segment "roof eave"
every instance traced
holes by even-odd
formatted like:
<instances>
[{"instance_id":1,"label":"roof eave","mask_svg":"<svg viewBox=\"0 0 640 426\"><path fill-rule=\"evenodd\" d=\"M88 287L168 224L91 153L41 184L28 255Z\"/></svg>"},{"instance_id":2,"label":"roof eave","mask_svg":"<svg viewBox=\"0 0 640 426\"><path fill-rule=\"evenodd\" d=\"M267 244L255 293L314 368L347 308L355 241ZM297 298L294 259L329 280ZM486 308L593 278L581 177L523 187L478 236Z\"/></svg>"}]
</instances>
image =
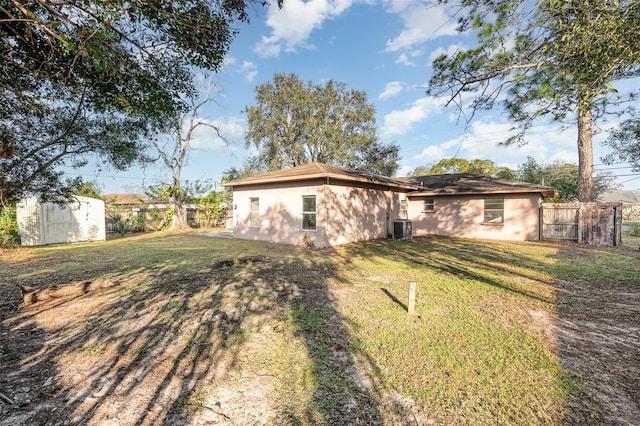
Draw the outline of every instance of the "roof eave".
<instances>
[{"instance_id":1,"label":"roof eave","mask_svg":"<svg viewBox=\"0 0 640 426\"><path fill-rule=\"evenodd\" d=\"M372 179L368 179L364 177L350 176L339 174L324 172L311 175L293 176L286 176L268 179L254 179L248 178L249 180L240 179L235 181L225 182L220 185L224 187L234 187L258 185L266 185L276 183L302 181L318 179L326 179L326 178L344 181L358 182L409 190L415 189L416 185L406 184L404 182L384 181L379 181Z\"/></svg>"},{"instance_id":2,"label":"roof eave","mask_svg":"<svg viewBox=\"0 0 640 426\"><path fill-rule=\"evenodd\" d=\"M501 190L469 191L437 192L431 191L415 191L408 194L410 196L471 196L486 195L509 194L538 193L544 197L551 198L555 196L555 190L551 190L532 188L529 189L525 188L520 188L522 189Z\"/></svg>"}]
</instances>

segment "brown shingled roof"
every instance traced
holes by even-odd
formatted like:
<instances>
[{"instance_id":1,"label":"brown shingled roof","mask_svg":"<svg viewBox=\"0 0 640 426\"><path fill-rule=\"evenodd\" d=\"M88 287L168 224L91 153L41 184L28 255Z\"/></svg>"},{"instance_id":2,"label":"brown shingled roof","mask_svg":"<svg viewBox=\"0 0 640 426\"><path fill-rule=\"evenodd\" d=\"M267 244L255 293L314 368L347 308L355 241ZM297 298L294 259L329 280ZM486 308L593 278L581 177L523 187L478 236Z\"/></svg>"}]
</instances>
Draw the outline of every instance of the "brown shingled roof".
<instances>
[{"instance_id":1,"label":"brown shingled roof","mask_svg":"<svg viewBox=\"0 0 640 426\"><path fill-rule=\"evenodd\" d=\"M421 176L417 177L391 178L321 163L310 163L301 166L265 173L258 175L239 179L221 184L227 187L235 187L285 182L301 181L322 178L329 178L343 181L360 182L402 189L409 191L409 195L466 195L512 193L539 193L546 197L555 197L555 188L523 182L502 180L470 174L456 174Z\"/></svg>"},{"instance_id":2,"label":"brown shingled roof","mask_svg":"<svg viewBox=\"0 0 640 426\"><path fill-rule=\"evenodd\" d=\"M554 197L556 192L554 188L525 182L504 180L483 176L465 173L457 174L432 175L415 177L401 178L402 180L419 185L424 188L417 191L413 191L410 195L468 195L487 194L510 193L540 193L545 197L550 198Z\"/></svg>"},{"instance_id":3,"label":"brown shingled roof","mask_svg":"<svg viewBox=\"0 0 640 426\"><path fill-rule=\"evenodd\" d=\"M106 194L100 197L108 204L121 205L136 205L142 202L150 202L150 197L145 194L139 194L117 193L113 193L111 194Z\"/></svg>"},{"instance_id":4,"label":"brown shingled roof","mask_svg":"<svg viewBox=\"0 0 640 426\"><path fill-rule=\"evenodd\" d=\"M282 182L287 182L325 178L336 179L344 181L360 182L406 189L413 189L415 184L397 179L331 165L315 162L287 169L274 171L235 180L223 183L222 186L226 186L233 187Z\"/></svg>"}]
</instances>

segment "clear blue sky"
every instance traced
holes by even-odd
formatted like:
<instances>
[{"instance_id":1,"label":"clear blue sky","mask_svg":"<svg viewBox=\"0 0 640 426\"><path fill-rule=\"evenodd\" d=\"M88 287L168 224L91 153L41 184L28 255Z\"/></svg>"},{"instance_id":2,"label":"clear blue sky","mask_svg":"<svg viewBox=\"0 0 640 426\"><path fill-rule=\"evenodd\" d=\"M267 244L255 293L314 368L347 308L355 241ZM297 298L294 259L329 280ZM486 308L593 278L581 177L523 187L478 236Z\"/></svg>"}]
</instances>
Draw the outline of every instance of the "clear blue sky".
<instances>
[{"instance_id":1,"label":"clear blue sky","mask_svg":"<svg viewBox=\"0 0 640 426\"><path fill-rule=\"evenodd\" d=\"M383 141L396 143L401 147L399 176L405 175L416 167L430 164L449 157L490 159L498 165L515 169L530 156L541 162L564 161L577 163L576 128L564 130L542 123L528 134L526 146L501 147L497 145L508 137L511 124L504 120L498 109L475 117L466 133L463 121L458 122L455 107L445 108L443 100L426 97L424 89L432 71L431 62L439 53L472 46L475 39L458 35L445 7L421 0L361 1L347 0L285 0L284 8L251 6L250 24L241 26L239 35L231 46L224 68L214 78L222 92L215 97L216 102L203 111L202 118L218 125L229 142L228 147L211 133L204 131L198 134L183 173L183 179L220 179L223 171L233 166L241 168L244 158L251 152L245 148L243 133L247 121L242 109L255 102L255 87L271 80L275 73L294 73L304 81L323 83L330 79L346 83L349 88L365 91L376 109L378 132ZM117 172L90 168L82 171L83 177L100 185L103 193L122 192L141 192L144 186L169 180L169 172L159 163L154 167ZM640 177L622 164L606 167L599 158L608 152L601 145L604 135L599 133L594 140L594 161L596 169L611 169L625 189L640 189Z\"/></svg>"}]
</instances>

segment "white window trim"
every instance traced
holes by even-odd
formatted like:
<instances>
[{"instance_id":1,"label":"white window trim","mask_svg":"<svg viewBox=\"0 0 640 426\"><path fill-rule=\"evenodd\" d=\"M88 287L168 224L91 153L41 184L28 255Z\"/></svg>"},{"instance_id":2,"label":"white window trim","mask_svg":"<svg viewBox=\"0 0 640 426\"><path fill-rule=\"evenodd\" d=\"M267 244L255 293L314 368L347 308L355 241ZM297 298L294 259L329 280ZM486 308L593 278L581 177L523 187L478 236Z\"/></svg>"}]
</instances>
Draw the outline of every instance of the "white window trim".
<instances>
[{"instance_id":1,"label":"white window trim","mask_svg":"<svg viewBox=\"0 0 640 426\"><path fill-rule=\"evenodd\" d=\"M402 219L408 219L409 207L409 202L408 197L404 196L400 198L399 211L399 218Z\"/></svg>"},{"instance_id":2,"label":"white window trim","mask_svg":"<svg viewBox=\"0 0 640 426\"><path fill-rule=\"evenodd\" d=\"M260 228L260 198L258 197L250 197L249 200L249 228L253 228L255 229ZM256 211L252 210L252 208L253 200L257 200L258 204L258 210ZM253 214L256 213L257 215L257 225L253 225L252 222L252 214Z\"/></svg>"},{"instance_id":3,"label":"white window trim","mask_svg":"<svg viewBox=\"0 0 640 426\"><path fill-rule=\"evenodd\" d=\"M301 214L300 227L301 231L306 232L317 232L317 227L318 229L317 222L318 218L317 207L317 195L313 194L307 194L301 196L302 204L303 209L304 209L304 198L308 198L313 197L315 200L315 211L311 212L312 211L306 212L307 211L302 210ZM305 214L314 214L316 219L316 224L315 228L311 229L305 229L304 226L304 218Z\"/></svg>"},{"instance_id":4,"label":"white window trim","mask_svg":"<svg viewBox=\"0 0 640 426\"><path fill-rule=\"evenodd\" d=\"M423 200L423 207L422 212L425 213L434 213L435 211L435 198L429 198ZM432 204L433 208L429 210L425 208L426 202L428 200L432 200Z\"/></svg>"},{"instance_id":5,"label":"white window trim","mask_svg":"<svg viewBox=\"0 0 640 426\"><path fill-rule=\"evenodd\" d=\"M505 222L505 201L504 197L500 198L496 197L497 198L483 198L483 225L494 226L504 226ZM486 219L486 214L487 210L492 211L502 211L501 218L502 220L499 222L488 222ZM496 201L501 199L502 203L502 209L486 209L486 201Z\"/></svg>"}]
</instances>

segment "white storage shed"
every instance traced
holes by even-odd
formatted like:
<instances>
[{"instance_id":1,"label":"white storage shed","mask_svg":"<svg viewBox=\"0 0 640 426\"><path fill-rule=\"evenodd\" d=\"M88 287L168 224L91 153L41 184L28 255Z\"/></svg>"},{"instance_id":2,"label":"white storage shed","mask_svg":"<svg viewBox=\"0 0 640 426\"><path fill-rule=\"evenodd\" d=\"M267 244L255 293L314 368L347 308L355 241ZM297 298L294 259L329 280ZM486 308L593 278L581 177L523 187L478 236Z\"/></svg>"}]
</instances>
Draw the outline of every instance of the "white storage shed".
<instances>
[{"instance_id":1,"label":"white storage shed","mask_svg":"<svg viewBox=\"0 0 640 426\"><path fill-rule=\"evenodd\" d=\"M32 246L63 243L106 240L105 225L105 206L104 201L87 197L75 196L72 200L65 204L60 205L52 202L41 202L35 197L22 199L17 206L17 218L20 237L22 246Z\"/></svg>"}]
</instances>

